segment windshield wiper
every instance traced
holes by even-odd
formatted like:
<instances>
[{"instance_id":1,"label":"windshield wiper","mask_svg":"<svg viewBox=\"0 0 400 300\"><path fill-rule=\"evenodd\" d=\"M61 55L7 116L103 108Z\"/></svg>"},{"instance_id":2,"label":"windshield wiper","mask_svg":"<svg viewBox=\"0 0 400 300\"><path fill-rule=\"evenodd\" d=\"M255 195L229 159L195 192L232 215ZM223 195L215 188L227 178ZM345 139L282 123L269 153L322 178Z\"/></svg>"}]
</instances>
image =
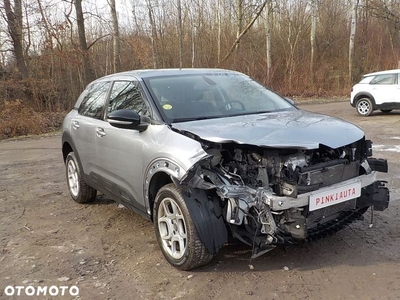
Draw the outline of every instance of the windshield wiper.
<instances>
[{"instance_id":1,"label":"windshield wiper","mask_svg":"<svg viewBox=\"0 0 400 300\"><path fill-rule=\"evenodd\" d=\"M200 116L196 117L180 118L173 119L172 122L172 123L177 122L185 122L192 121L203 120L216 118L220 118L222 116Z\"/></svg>"}]
</instances>

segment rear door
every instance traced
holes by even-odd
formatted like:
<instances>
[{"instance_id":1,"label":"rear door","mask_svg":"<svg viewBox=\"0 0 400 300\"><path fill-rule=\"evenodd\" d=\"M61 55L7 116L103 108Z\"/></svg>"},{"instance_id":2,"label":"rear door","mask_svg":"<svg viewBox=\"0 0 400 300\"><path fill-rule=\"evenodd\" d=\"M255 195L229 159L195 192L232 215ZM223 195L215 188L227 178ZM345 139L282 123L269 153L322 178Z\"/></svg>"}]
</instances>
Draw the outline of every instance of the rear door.
<instances>
[{"instance_id":1,"label":"rear door","mask_svg":"<svg viewBox=\"0 0 400 300\"><path fill-rule=\"evenodd\" d=\"M398 83L398 73L391 73L389 74L383 74L377 75L372 79L370 83L371 93L373 96L377 105L384 103L400 102L400 87Z\"/></svg>"},{"instance_id":2,"label":"rear door","mask_svg":"<svg viewBox=\"0 0 400 300\"><path fill-rule=\"evenodd\" d=\"M98 134L96 131L100 124L104 123L103 118L103 113L105 104L111 83L109 82L98 82L100 83L95 83L88 87L88 89L78 109L78 114L76 114L72 120L71 129L71 134L85 175L90 175L92 178L96 172L95 169L94 160L96 152L96 139Z\"/></svg>"}]
</instances>

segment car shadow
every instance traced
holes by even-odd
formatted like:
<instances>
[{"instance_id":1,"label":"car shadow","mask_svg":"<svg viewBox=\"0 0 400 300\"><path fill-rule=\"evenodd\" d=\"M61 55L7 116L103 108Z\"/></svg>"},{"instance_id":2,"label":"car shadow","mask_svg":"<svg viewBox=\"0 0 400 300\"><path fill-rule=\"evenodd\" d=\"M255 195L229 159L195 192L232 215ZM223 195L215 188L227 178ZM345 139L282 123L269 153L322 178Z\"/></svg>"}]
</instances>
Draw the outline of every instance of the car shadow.
<instances>
[{"instance_id":1,"label":"car shadow","mask_svg":"<svg viewBox=\"0 0 400 300\"><path fill-rule=\"evenodd\" d=\"M400 110L395 110L388 113L385 113L378 110L373 111L369 117L374 116L383 116L387 117L394 116L399 116L400 114Z\"/></svg>"},{"instance_id":2,"label":"car shadow","mask_svg":"<svg viewBox=\"0 0 400 300\"><path fill-rule=\"evenodd\" d=\"M89 203L84 203L87 205L106 205L115 204L116 202L110 198L98 192L98 193L95 200Z\"/></svg>"}]
</instances>

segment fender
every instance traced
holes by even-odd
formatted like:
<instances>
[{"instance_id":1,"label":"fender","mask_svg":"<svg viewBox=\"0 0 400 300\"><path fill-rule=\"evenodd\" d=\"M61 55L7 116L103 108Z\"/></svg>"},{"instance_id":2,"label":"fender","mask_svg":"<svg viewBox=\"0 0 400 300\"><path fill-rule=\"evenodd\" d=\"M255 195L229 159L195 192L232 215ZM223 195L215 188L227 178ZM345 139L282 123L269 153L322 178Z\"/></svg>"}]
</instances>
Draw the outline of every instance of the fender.
<instances>
[{"instance_id":1,"label":"fender","mask_svg":"<svg viewBox=\"0 0 400 300\"><path fill-rule=\"evenodd\" d=\"M228 240L227 229L222 214L222 210L217 201L212 201L207 195L205 190L190 188L192 187L182 187L182 194L197 231L200 239L210 254L215 255L219 250Z\"/></svg>"}]
</instances>

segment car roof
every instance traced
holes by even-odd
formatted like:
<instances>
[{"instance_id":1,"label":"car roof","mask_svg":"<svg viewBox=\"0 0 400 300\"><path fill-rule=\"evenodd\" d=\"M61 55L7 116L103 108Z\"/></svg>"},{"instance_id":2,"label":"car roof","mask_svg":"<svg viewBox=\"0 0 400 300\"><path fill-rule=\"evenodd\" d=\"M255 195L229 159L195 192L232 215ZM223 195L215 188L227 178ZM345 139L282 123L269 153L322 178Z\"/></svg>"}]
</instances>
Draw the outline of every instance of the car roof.
<instances>
[{"instance_id":1,"label":"car roof","mask_svg":"<svg viewBox=\"0 0 400 300\"><path fill-rule=\"evenodd\" d=\"M366 74L365 73L364 77L374 76L376 75L380 75L396 73L400 73L400 69L391 69L393 70L388 70L375 72Z\"/></svg>"},{"instance_id":2,"label":"car roof","mask_svg":"<svg viewBox=\"0 0 400 300\"><path fill-rule=\"evenodd\" d=\"M134 70L117 73L112 74L96 79L95 81L111 80L126 79L134 77L139 78L147 78L163 76L187 75L202 74L208 73L209 74L225 73L238 74L242 74L235 71L223 69L201 68L188 68L186 69L148 69Z\"/></svg>"}]
</instances>

